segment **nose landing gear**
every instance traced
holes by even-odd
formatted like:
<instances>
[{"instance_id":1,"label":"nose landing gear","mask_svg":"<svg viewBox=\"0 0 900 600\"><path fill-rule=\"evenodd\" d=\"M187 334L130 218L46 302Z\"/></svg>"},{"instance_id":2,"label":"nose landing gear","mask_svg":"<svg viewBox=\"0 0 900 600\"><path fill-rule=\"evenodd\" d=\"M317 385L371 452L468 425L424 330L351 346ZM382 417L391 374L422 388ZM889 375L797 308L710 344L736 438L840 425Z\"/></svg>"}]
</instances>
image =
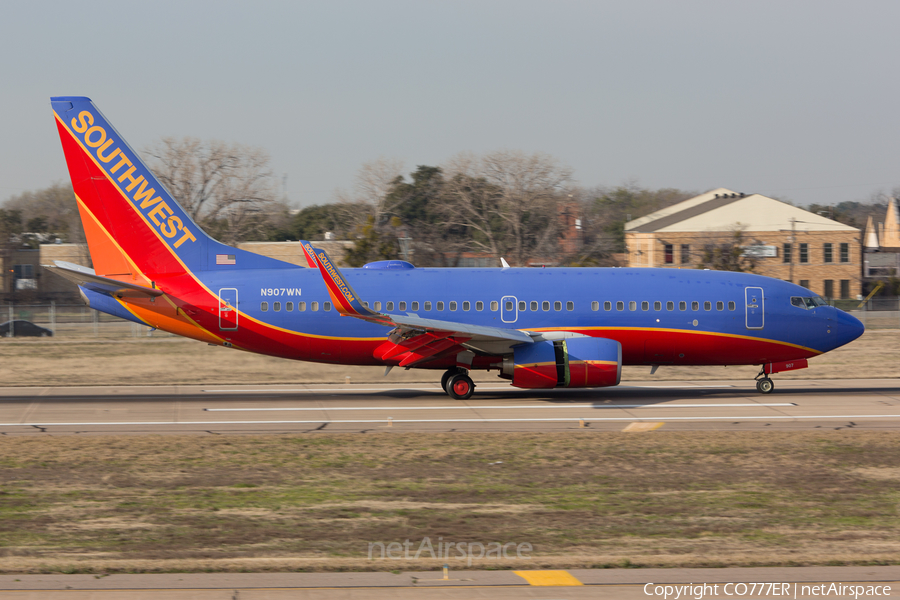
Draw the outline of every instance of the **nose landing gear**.
<instances>
[{"instance_id":1,"label":"nose landing gear","mask_svg":"<svg viewBox=\"0 0 900 600\"><path fill-rule=\"evenodd\" d=\"M756 377L756 387L758 391L763 394L767 394L771 393L774 389L774 382L768 376L765 372L765 366Z\"/></svg>"}]
</instances>

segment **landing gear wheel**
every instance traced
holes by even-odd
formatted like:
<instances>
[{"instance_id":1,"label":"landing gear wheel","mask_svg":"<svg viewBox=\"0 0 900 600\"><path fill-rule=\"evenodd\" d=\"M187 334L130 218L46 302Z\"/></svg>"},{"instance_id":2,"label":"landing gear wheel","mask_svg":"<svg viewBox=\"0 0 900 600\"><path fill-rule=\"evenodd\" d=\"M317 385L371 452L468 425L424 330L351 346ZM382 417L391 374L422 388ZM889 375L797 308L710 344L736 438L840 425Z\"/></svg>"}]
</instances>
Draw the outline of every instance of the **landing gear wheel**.
<instances>
[{"instance_id":1,"label":"landing gear wheel","mask_svg":"<svg viewBox=\"0 0 900 600\"><path fill-rule=\"evenodd\" d=\"M448 388L447 386L449 379L453 376L457 374L464 373L464 371L458 367L454 367L447 370L443 375L441 381L441 386L444 391L448 393Z\"/></svg>"},{"instance_id":2,"label":"landing gear wheel","mask_svg":"<svg viewBox=\"0 0 900 600\"><path fill-rule=\"evenodd\" d=\"M757 381L756 387L759 392L764 394L768 394L772 392L774 388L774 383L770 378L766 377Z\"/></svg>"},{"instance_id":3,"label":"landing gear wheel","mask_svg":"<svg viewBox=\"0 0 900 600\"><path fill-rule=\"evenodd\" d=\"M447 392L453 399L460 400L465 400L471 397L474 391L475 385L469 376L464 373L457 373L449 378L447 385Z\"/></svg>"}]
</instances>

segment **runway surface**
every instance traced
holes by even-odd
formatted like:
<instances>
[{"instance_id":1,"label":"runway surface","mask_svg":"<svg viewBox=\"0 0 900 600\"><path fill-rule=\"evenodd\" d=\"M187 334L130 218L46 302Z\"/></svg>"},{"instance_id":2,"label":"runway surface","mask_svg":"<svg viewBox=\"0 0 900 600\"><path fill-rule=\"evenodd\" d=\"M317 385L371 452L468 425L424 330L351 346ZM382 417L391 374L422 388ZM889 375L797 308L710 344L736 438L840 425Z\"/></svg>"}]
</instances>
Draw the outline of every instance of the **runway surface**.
<instances>
[{"instance_id":1,"label":"runway surface","mask_svg":"<svg viewBox=\"0 0 900 600\"><path fill-rule=\"evenodd\" d=\"M524 391L499 383L478 385L475 396L466 401L453 401L436 385L401 386L381 385L176 386L0 388L0 435L190 433L194 434L331 432L554 431L573 429L614 431L679 430L755 430L833 428L900 429L900 380L894 379L777 380L774 394L760 395L751 381L681 381L633 383L609 389Z\"/></svg>"}]
</instances>

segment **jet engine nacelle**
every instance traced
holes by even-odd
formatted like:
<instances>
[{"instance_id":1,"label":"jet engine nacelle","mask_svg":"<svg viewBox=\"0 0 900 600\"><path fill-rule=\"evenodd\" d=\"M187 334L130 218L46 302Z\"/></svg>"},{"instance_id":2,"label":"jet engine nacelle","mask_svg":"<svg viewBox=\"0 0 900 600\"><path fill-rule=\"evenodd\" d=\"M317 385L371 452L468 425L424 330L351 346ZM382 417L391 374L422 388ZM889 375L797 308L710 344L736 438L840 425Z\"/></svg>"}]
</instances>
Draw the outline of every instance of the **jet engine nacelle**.
<instances>
[{"instance_id":1,"label":"jet engine nacelle","mask_svg":"<svg viewBox=\"0 0 900 600\"><path fill-rule=\"evenodd\" d=\"M602 338L578 337L554 341L544 341L514 348L514 355L504 358L501 377L512 380L512 385L521 388L590 387L604 387L618 385L621 377L622 357L622 346L618 341Z\"/></svg>"}]
</instances>

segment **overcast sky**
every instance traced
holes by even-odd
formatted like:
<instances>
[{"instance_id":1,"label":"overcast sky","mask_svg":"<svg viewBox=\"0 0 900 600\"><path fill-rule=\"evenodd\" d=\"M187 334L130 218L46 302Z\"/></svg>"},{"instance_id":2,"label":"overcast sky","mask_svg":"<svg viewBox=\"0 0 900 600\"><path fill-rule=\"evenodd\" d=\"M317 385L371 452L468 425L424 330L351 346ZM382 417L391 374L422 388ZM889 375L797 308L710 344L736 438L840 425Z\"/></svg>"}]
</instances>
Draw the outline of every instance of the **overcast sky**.
<instances>
[{"instance_id":1,"label":"overcast sky","mask_svg":"<svg viewBox=\"0 0 900 600\"><path fill-rule=\"evenodd\" d=\"M670 187L701 191L717 187L776 196L802 205L864 199L900 185L897 156L900 127L897 26L900 21L900 2L680 1L416 1L142 2L71 0L64 2L0 2L0 111L4 124L0 144L0 200L68 178L49 103L51 95L88 95L136 150L164 136L192 136L260 146L271 154L275 173L287 176L287 195L296 206L330 202L335 188L350 188L361 163L384 156L403 159L408 173L420 164L436 165L461 151L484 152L503 148L548 153L573 168L579 186L616 185L632 181L649 188Z\"/></svg>"}]
</instances>

